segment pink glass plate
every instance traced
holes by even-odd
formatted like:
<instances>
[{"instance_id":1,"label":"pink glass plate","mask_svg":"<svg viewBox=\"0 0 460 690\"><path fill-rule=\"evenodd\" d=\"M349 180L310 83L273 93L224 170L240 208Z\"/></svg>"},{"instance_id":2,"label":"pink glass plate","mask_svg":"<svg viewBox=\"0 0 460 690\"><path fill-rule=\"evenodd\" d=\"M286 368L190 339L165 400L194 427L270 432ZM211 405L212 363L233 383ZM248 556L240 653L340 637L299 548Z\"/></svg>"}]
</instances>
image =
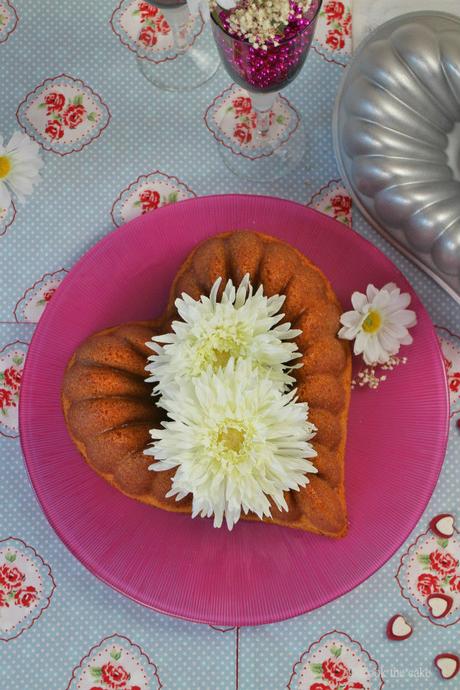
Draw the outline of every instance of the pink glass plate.
<instances>
[{"instance_id":1,"label":"pink glass plate","mask_svg":"<svg viewBox=\"0 0 460 690\"><path fill-rule=\"evenodd\" d=\"M111 233L87 253L68 274L42 316L29 349L21 392L20 419L21 442L31 480L48 520L67 547L92 573L123 594L157 611L199 622L222 625L254 625L278 621L312 610L351 590L379 569L401 545L417 522L433 491L444 458L448 426L448 402L445 375L437 339L430 318L405 278L380 251L345 226L298 203L267 197L228 195L194 199L168 206L141 217ZM419 324L413 329L415 344L407 349L408 363L392 373L378 391L358 390L352 393L346 461L346 485L350 524L349 536L339 541L266 524L239 523L231 533L213 528L211 521L160 511L127 498L98 477L79 456L67 433L60 404L61 381L67 363L78 344L95 331L130 320L148 319L162 313L173 276L192 248L209 235L238 228L255 230L277 236L297 247L320 266L331 281L342 303L348 306L351 292L372 282L379 286L391 280L411 293Z\"/></svg>"}]
</instances>

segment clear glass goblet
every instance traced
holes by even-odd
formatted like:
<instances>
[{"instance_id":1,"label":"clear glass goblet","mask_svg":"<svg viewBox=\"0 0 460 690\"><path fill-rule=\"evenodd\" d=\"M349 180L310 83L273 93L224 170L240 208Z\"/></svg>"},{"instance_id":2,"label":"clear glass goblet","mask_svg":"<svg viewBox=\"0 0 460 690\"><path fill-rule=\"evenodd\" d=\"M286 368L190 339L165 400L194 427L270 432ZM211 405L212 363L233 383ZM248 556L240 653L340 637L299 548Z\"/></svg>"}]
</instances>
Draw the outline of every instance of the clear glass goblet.
<instances>
[{"instance_id":1,"label":"clear glass goblet","mask_svg":"<svg viewBox=\"0 0 460 690\"><path fill-rule=\"evenodd\" d=\"M190 91L207 82L217 71L219 63L211 32L201 13L191 14L186 0L147 0L141 4L140 12L142 25L137 39L137 62L140 70L147 80L160 89L172 91Z\"/></svg>"},{"instance_id":2,"label":"clear glass goblet","mask_svg":"<svg viewBox=\"0 0 460 690\"><path fill-rule=\"evenodd\" d=\"M254 129L250 139L250 146L239 136L241 145L236 151L234 146L220 146L219 150L226 164L235 174L251 179L263 181L283 176L287 170L297 167L305 156L306 148L305 132L298 112L289 104L290 117L297 120L290 123L290 133L280 135L280 116L276 114L280 103L279 92L291 83L299 73L306 60L314 34L322 0L312 0L308 8L299 15L298 4L291 0L292 16L297 18L285 28L283 37L276 43L269 43L264 47L255 47L246 40L232 34L225 11L214 11L211 15L211 24L215 41L222 61L227 72L237 84L244 88L250 99L253 113L252 122Z\"/></svg>"}]
</instances>

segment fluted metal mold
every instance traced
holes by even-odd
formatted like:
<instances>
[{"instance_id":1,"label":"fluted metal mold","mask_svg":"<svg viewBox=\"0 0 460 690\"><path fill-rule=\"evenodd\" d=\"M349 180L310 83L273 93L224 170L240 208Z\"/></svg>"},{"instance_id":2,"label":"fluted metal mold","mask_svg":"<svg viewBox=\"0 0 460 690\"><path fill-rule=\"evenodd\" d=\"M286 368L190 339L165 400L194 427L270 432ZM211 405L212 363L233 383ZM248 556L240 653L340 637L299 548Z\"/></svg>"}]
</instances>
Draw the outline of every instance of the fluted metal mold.
<instances>
[{"instance_id":1,"label":"fluted metal mold","mask_svg":"<svg viewBox=\"0 0 460 690\"><path fill-rule=\"evenodd\" d=\"M378 27L360 46L346 72L337 97L334 115L334 143L338 164L359 208L376 228L432 276L460 303L460 20L452 15L434 12L416 12L396 18Z\"/></svg>"}]
</instances>

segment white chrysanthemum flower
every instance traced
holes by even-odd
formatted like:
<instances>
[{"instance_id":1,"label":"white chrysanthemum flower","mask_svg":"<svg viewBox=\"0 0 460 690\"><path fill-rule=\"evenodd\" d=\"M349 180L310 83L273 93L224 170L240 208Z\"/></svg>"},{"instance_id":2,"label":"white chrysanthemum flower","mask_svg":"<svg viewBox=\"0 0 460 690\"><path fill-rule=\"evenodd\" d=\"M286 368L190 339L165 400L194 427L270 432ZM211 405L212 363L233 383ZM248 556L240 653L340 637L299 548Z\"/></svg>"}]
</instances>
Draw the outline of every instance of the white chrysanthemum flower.
<instances>
[{"instance_id":1,"label":"white chrysanthemum flower","mask_svg":"<svg viewBox=\"0 0 460 690\"><path fill-rule=\"evenodd\" d=\"M210 366L199 378L185 381L181 388L173 387L165 393L161 404L166 410L171 421L163 422L163 428L150 430L155 442L144 453L154 456L157 461L148 468L157 471L169 470L177 467L168 496L176 496L177 501L191 493L193 497L193 516L214 516L214 526L221 527L224 516L229 530L239 520L241 513L253 512L260 518L270 515L270 499L280 509L288 510L283 492L298 489L309 482L306 473L318 471L308 459L316 456L316 452L310 442L316 430L308 420L308 404L295 401L296 390L284 394L276 389L270 380L259 376L248 361L230 359L226 367L214 372Z\"/></svg>"},{"instance_id":2,"label":"white chrysanthemum flower","mask_svg":"<svg viewBox=\"0 0 460 690\"><path fill-rule=\"evenodd\" d=\"M346 312L341 316L340 320L343 326L338 334L341 339L354 340L354 355L363 354L363 358L366 364L384 364L394 355L398 353L401 345L408 345L414 342L408 330L417 323L415 312L406 308L410 305L411 298L408 293L401 293L399 288L393 283L389 283L379 290L372 284L368 285L366 293L354 292L351 299L354 310Z\"/></svg>"},{"instance_id":3,"label":"white chrysanthemum flower","mask_svg":"<svg viewBox=\"0 0 460 690\"><path fill-rule=\"evenodd\" d=\"M285 315L279 312L286 297L277 295L269 298L263 295L263 286L254 294L247 274L237 290L229 279L220 300L216 299L222 278L216 280L208 297L202 296L198 302L185 293L174 302L182 321L173 321L171 333L155 337L147 345L156 353L149 357L149 363L146 368L151 375L146 381L156 383L154 393L161 393L169 390L170 386L176 383L182 386L184 382L199 375L210 366L214 372L225 366L230 358L248 360L254 369L271 380L274 385L282 391L295 380L288 372L301 365L291 363L301 356L295 343L288 341L300 334L300 330L291 329L290 323L279 323Z\"/></svg>"},{"instance_id":4,"label":"white chrysanthemum flower","mask_svg":"<svg viewBox=\"0 0 460 690\"><path fill-rule=\"evenodd\" d=\"M40 179L39 171L43 164L39 154L39 145L27 135L20 132L15 132L7 145L3 146L3 137L0 136L0 208L10 208L12 191L20 201L33 191L34 186Z\"/></svg>"}]
</instances>

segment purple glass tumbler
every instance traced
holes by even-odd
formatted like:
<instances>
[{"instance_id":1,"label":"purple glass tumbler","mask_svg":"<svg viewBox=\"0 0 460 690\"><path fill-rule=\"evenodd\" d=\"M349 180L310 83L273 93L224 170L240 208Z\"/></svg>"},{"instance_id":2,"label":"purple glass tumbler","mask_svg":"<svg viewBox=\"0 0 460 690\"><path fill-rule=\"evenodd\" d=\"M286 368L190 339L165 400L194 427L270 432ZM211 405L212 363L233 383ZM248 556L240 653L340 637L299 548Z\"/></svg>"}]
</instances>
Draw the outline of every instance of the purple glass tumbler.
<instances>
[{"instance_id":1,"label":"purple glass tumbler","mask_svg":"<svg viewBox=\"0 0 460 690\"><path fill-rule=\"evenodd\" d=\"M234 35L229 27L228 14L224 11L214 11L211 15L211 26L221 60L227 72L233 80L247 91L257 116L257 136L265 152L270 146L270 133L273 111L280 91L290 84L299 73L306 60L313 38L321 6L323 0L312 0L306 10L301 10L295 0L291 0L291 13L289 22L281 35L265 46L254 46L245 39ZM260 163L249 166L243 163L246 172L241 170L242 165L225 155L225 161L237 174L254 179L275 178L283 175L287 167L297 167L301 157L297 142L290 140L290 153L285 149L278 152L277 161L264 162L264 167ZM271 171L267 174L256 173L256 166L262 173L262 167ZM273 154L277 151L278 142L273 140ZM283 168L276 170L280 161L283 160ZM297 139L302 136L300 125L298 134Z\"/></svg>"}]
</instances>

